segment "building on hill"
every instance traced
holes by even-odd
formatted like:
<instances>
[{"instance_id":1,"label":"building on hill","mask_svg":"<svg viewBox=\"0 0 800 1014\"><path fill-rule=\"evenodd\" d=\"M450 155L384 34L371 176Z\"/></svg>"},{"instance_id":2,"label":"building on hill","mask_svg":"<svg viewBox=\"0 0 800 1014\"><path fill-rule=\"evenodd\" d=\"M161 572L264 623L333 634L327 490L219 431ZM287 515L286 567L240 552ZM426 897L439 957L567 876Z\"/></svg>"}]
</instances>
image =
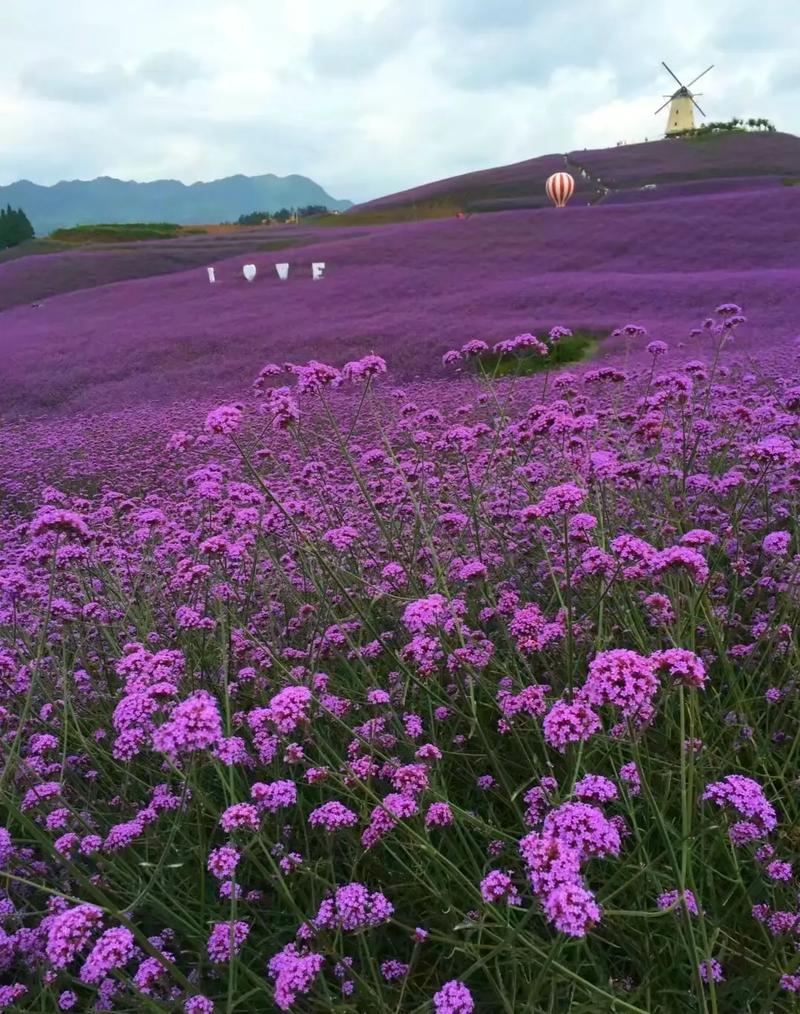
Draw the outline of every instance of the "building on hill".
<instances>
[{"instance_id":1,"label":"building on hill","mask_svg":"<svg viewBox=\"0 0 800 1014\"><path fill-rule=\"evenodd\" d=\"M710 66L685 86L664 61L662 61L662 65L679 86L672 94L663 96L668 100L656 111L656 115L669 105L669 111L667 125L665 133L667 137L674 134L681 134L694 129L693 107L697 108L701 115L705 115L696 101L695 96L701 94L691 92L691 86L712 69L714 65Z\"/></svg>"},{"instance_id":2,"label":"building on hill","mask_svg":"<svg viewBox=\"0 0 800 1014\"><path fill-rule=\"evenodd\" d=\"M691 96L686 89L682 89L687 93L682 95L680 89L672 97L670 105L667 127L665 132L667 136L694 129L693 105Z\"/></svg>"}]
</instances>

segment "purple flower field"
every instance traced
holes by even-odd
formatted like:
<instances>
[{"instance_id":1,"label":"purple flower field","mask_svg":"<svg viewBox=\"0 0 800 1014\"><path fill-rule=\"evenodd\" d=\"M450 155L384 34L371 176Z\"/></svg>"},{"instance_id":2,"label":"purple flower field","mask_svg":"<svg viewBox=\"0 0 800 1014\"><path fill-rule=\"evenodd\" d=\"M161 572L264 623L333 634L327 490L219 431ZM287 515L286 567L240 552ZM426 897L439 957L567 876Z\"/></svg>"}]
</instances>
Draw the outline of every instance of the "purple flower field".
<instances>
[{"instance_id":1,"label":"purple flower field","mask_svg":"<svg viewBox=\"0 0 800 1014\"><path fill-rule=\"evenodd\" d=\"M307 247L217 261L217 286L198 268L87 288L63 254L41 259L64 283L37 309L22 304L0 311L0 965L0 1010L231 1013L258 1011L486 1014L544 1011L729 1014L796 1011L800 985L800 735L800 568L799 192L779 188L547 212L527 211L346 231L320 229ZM593 358L564 370L494 377L475 368L486 353L546 356L577 327L607 333ZM0 293L39 283L18 262L0 266ZM328 277L312 282L310 261L326 260ZM280 284L271 266L292 261L291 279ZM248 260L260 269L251 286L240 278Z\"/></svg>"},{"instance_id":2,"label":"purple flower field","mask_svg":"<svg viewBox=\"0 0 800 1014\"><path fill-rule=\"evenodd\" d=\"M240 236L228 233L212 236L188 236L175 240L108 245L97 244L89 248L32 256L0 263L0 311L13 307L40 301L68 292L95 287L121 281L155 276L207 265L249 251L262 251L266 249L287 249L307 243L315 238L314 232L303 227L288 229L273 228L261 230L248 229ZM350 235L357 234L359 230L345 230Z\"/></svg>"},{"instance_id":3,"label":"purple flower field","mask_svg":"<svg viewBox=\"0 0 800 1014\"><path fill-rule=\"evenodd\" d=\"M584 202L594 192L593 181L599 178L604 186L627 188L654 182L661 183L709 179L729 180L738 177L768 178L795 177L800 173L800 139L793 135L777 132L720 135L699 139L667 139L603 149L575 150L564 155L552 154L510 165L471 173L430 183L362 204L351 210L355 213L435 202L467 202L476 206L504 199L541 199L546 178L553 172L566 169L575 175L576 187L574 202ZM590 175L588 181L579 173L582 168Z\"/></svg>"},{"instance_id":4,"label":"purple flower field","mask_svg":"<svg viewBox=\"0 0 800 1014\"><path fill-rule=\"evenodd\" d=\"M666 139L656 142L626 145L620 147L570 153L573 157L608 186L623 185L638 182L713 177L732 178L738 176L794 176L800 168L800 138L790 134L776 133L744 133L692 139Z\"/></svg>"},{"instance_id":5,"label":"purple flower field","mask_svg":"<svg viewBox=\"0 0 800 1014\"><path fill-rule=\"evenodd\" d=\"M741 342L762 356L798 332L795 311L800 283L800 189L786 187L776 191L720 194L702 201L691 198L626 207L604 206L507 213L372 228L351 234L319 229L317 242L294 250L248 255L217 264L218 285L209 286L204 268L78 291L47 299L42 307L19 306L0 313L0 351L3 361L0 413L8 418L52 411L93 411L198 397L234 397L265 359L309 359L322 356L342 362L373 351L384 356L401 379L437 375L435 361L448 347L476 337L490 342L557 323L608 331L628 319L639 319L659 338L679 340L709 306L723 297L743 304L752 320ZM0 266L0 293L7 274L13 289L26 261ZM321 283L310 280L310 262L326 260L329 274ZM293 264L289 282L279 283L272 266L283 259ZM249 259L260 272L252 286L241 279L241 265ZM44 267L58 274L69 255L54 255ZM617 355L617 343L609 342L602 354Z\"/></svg>"},{"instance_id":6,"label":"purple flower field","mask_svg":"<svg viewBox=\"0 0 800 1014\"><path fill-rule=\"evenodd\" d=\"M545 180L553 173L566 168L564 156L555 154L542 156L506 166L473 172L423 185L367 202L351 209L355 213L380 210L399 205L410 205L439 200L467 201L477 196L484 198L513 197L520 194L528 194L533 190L545 200L543 196ZM592 189L579 177L576 181L576 201Z\"/></svg>"},{"instance_id":7,"label":"purple flower field","mask_svg":"<svg viewBox=\"0 0 800 1014\"><path fill-rule=\"evenodd\" d=\"M739 191L760 191L769 190L776 191L784 186L781 176L743 176L734 178L716 177L705 179L694 179L675 182L670 181L658 183L655 190L643 190L638 186L610 191L604 199L604 203L609 204L660 201L674 198L691 196L702 197ZM768 199L770 194L762 194L763 199Z\"/></svg>"}]
</instances>

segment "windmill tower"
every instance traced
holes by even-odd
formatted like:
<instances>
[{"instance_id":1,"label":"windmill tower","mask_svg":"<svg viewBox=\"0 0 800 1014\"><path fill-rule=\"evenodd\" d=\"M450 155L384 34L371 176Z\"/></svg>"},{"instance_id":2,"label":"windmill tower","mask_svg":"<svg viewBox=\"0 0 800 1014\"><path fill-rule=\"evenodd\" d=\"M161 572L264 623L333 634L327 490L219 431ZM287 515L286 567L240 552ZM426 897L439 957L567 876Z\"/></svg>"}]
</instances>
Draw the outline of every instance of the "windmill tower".
<instances>
[{"instance_id":1,"label":"windmill tower","mask_svg":"<svg viewBox=\"0 0 800 1014\"><path fill-rule=\"evenodd\" d=\"M662 61L662 65L677 83L679 87L673 94L663 96L668 100L656 111L656 115L669 105L669 112L666 131L667 136L687 130L694 129L693 105L704 116L706 115L695 100L695 96L703 94L690 92L691 87L714 66L711 65L687 85L683 84L671 70L666 63Z\"/></svg>"}]
</instances>

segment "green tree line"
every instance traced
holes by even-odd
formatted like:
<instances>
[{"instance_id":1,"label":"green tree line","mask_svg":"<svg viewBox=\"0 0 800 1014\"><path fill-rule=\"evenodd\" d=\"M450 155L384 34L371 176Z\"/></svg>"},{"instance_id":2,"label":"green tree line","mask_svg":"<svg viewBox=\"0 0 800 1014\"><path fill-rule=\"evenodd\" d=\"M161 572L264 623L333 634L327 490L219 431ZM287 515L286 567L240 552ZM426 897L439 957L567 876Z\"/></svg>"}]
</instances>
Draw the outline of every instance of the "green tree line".
<instances>
[{"instance_id":1,"label":"green tree line","mask_svg":"<svg viewBox=\"0 0 800 1014\"><path fill-rule=\"evenodd\" d=\"M35 233L29 219L21 208L13 209L10 204L4 209L0 207L0 249L16 246L25 241L34 238Z\"/></svg>"},{"instance_id":2,"label":"green tree line","mask_svg":"<svg viewBox=\"0 0 800 1014\"><path fill-rule=\"evenodd\" d=\"M293 219L296 215L297 219L327 213L329 209L325 205L312 205L295 208L283 208L278 211L271 213L264 211L256 211L239 216L236 224L243 225L251 225L268 224L272 221L283 223Z\"/></svg>"},{"instance_id":3,"label":"green tree line","mask_svg":"<svg viewBox=\"0 0 800 1014\"><path fill-rule=\"evenodd\" d=\"M689 128L685 130L672 132L670 136L702 137L711 134L745 131L764 131L770 133L777 131L775 127L767 118L749 118L745 120L741 118L733 118L728 121L712 121L693 128Z\"/></svg>"}]
</instances>

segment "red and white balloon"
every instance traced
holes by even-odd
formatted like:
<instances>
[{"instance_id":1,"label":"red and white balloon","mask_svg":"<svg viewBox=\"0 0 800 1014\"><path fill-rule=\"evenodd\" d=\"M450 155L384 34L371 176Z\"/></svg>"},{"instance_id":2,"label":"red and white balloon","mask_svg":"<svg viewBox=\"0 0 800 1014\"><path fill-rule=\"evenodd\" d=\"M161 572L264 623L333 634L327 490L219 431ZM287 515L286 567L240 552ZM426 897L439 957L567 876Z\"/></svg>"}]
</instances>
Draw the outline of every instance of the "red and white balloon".
<instances>
[{"instance_id":1,"label":"red and white balloon","mask_svg":"<svg viewBox=\"0 0 800 1014\"><path fill-rule=\"evenodd\" d=\"M560 171L551 175L547 180L545 186L547 195L556 207L564 207L572 196L575 188L575 182L573 177L568 172Z\"/></svg>"}]
</instances>

